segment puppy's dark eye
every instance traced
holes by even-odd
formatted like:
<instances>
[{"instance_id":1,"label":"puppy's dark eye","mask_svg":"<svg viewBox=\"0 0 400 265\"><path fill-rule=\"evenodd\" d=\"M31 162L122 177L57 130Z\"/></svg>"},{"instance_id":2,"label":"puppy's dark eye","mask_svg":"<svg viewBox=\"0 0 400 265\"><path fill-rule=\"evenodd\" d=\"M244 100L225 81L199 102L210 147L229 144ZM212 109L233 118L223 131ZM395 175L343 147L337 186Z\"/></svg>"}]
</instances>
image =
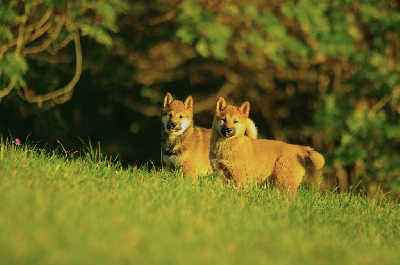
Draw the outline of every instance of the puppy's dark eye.
<instances>
[{"instance_id":1,"label":"puppy's dark eye","mask_svg":"<svg viewBox=\"0 0 400 265\"><path fill-rule=\"evenodd\" d=\"M168 113L167 116L170 118L172 118L173 114L172 116L172 113Z\"/></svg>"},{"instance_id":2,"label":"puppy's dark eye","mask_svg":"<svg viewBox=\"0 0 400 265\"><path fill-rule=\"evenodd\" d=\"M181 115L180 113L179 118L182 119L183 117L182 113Z\"/></svg>"},{"instance_id":3,"label":"puppy's dark eye","mask_svg":"<svg viewBox=\"0 0 400 265\"><path fill-rule=\"evenodd\" d=\"M222 121L225 122L227 121L226 118L223 118Z\"/></svg>"},{"instance_id":4,"label":"puppy's dark eye","mask_svg":"<svg viewBox=\"0 0 400 265\"><path fill-rule=\"evenodd\" d=\"M238 120L234 120L235 125L237 122L238 124Z\"/></svg>"}]
</instances>

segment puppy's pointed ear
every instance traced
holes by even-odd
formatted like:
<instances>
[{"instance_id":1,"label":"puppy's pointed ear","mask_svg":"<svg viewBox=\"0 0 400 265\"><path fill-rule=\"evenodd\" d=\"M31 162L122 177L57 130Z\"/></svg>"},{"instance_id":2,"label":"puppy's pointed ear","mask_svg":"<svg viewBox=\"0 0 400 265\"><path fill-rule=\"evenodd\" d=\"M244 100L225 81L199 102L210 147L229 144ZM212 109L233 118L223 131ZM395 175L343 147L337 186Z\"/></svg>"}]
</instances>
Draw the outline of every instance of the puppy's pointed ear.
<instances>
[{"instance_id":1,"label":"puppy's pointed ear","mask_svg":"<svg viewBox=\"0 0 400 265\"><path fill-rule=\"evenodd\" d=\"M241 113L247 115L245 116L249 116L250 107L250 103L248 101L244 101L246 102L243 102L239 108L239 110Z\"/></svg>"},{"instance_id":2,"label":"puppy's pointed ear","mask_svg":"<svg viewBox=\"0 0 400 265\"><path fill-rule=\"evenodd\" d=\"M186 108L193 112L193 99L191 95L190 95L185 99L184 104Z\"/></svg>"},{"instance_id":3,"label":"puppy's pointed ear","mask_svg":"<svg viewBox=\"0 0 400 265\"><path fill-rule=\"evenodd\" d=\"M224 98L220 97L217 102L216 107L216 111L219 112L223 110L226 106L226 102Z\"/></svg>"},{"instance_id":4,"label":"puppy's pointed ear","mask_svg":"<svg viewBox=\"0 0 400 265\"><path fill-rule=\"evenodd\" d=\"M163 107L164 107L168 106L172 103L173 99L172 95L169 93L167 93L164 98L164 100Z\"/></svg>"}]
</instances>

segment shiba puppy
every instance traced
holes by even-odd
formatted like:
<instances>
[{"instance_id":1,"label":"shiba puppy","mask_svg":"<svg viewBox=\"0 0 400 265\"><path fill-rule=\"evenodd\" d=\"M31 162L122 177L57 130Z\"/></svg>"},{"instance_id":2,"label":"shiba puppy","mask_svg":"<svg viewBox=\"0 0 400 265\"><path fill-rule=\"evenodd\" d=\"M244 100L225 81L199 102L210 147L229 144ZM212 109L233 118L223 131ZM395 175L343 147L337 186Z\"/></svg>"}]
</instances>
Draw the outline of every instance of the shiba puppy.
<instances>
[{"instance_id":1,"label":"shiba puppy","mask_svg":"<svg viewBox=\"0 0 400 265\"><path fill-rule=\"evenodd\" d=\"M193 125L193 100L192 96L188 96L184 102L178 100L174 100L169 92L164 96L163 108L161 112L162 128L161 136L162 146L162 159L164 164L170 169L182 169L183 173L191 179L196 179L199 175L202 176L213 173L209 158L211 130L199 127ZM257 129L252 120L248 119L248 125L246 125L245 133L250 137L257 138Z\"/></svg>"},{"instance_id":2,"label":"shiba puppy","mask_svg":"<svg viewBox=\"0 0 400 265\"><path fill-rule=\"evenodd\" d=\"M289 194L294 197L305 173L305 164L307 159L311 160L313 166L317 169L322 168L325 161L323 156L312 148L307 146L294 145L285 143L280 141L260 139L254 139L244 136L250 109L250 104L246 101L239 107L227 105L225 100L221 96L216 105L216 110L212 126L212 132L210 146L210 162L214 170L218 171L227 178L232 180L236 186L246 186L252 182L263 183L267 178L272 177L281 188L284 191L288 190Z\"/></svg>"}]
</instances>

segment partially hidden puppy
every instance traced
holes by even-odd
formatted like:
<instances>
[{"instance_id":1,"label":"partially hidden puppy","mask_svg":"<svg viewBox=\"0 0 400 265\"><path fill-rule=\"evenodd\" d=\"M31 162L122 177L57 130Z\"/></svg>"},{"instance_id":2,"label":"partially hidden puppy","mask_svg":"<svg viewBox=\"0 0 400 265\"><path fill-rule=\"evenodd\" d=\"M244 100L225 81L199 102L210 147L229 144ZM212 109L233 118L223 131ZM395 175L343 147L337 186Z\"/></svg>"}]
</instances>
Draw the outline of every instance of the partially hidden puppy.
<instances>
[{"instance_id":1,"label":"partially hidden puppy","mask_svg":"<svg viewBox=\"0 0 400 265\"><path fill-rule=\"evenodd\" d=\"M188 96L184 102L178 100L174 100L170 93L167 93L164 98L163 107L161 112L162 128L161 134L162 148L162 159L164 164L170 169L182 169L184 175L192 179L197 179L198 176L204 176L213 173L209 158L211 130L199 127L193 125L193 100L192 96ZM248 123L245 133L250 137L257 138L257 129L253 121L248 118Z\"/></svg>"},{"instance_id":2,"label":"partially hidden puppy","mask_svg":"<svg viewBox=\"0 0 400 265\"><path fill-rule=\"evenodd\" d=\"M291 196L294 197L305 173L305 162L310 159L315 169L321 169L325 162L324 157L309 146L304 146L288 144L280 141L261 139L253 139L245 136L245 129L250 109L250 103L246 101L238 107L227 105L225 99L221 97L217 102L215 114L212 126L212 131L209 156L211 164L214 170L218 171L227 178L232 180L236 186L241 186L245 187L252 183L261 183L265 182L267 178L272 177L285 193L287 190Z\"/></svg>"}]
</instances>

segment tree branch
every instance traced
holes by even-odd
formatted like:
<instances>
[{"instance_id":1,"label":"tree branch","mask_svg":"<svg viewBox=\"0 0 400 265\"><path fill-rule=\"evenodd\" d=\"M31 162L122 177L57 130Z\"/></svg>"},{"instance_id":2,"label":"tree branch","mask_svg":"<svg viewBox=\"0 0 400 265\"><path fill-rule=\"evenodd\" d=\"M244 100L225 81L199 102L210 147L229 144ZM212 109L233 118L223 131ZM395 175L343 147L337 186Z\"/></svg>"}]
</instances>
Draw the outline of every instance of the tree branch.
<instances>
[{"instance_id":1,"label":"tree branch","mask_svg":"<svg viewBox=\"0 0 400 265\"><path fill-rule=\"evenodd\" d=\"M19 25L18 36L16 44L16 54L19 55L21 54L22 47L24 46L24 40L25 24L27 20L27 17L25 16L23 16L22 21L23 22Z\"/></svg>"},{"instance_id":2,"label":"tree branch","mask_svg":"<svg viewBox=\"0 0 400 265\"><path fill-rule=\"evenodd\" d=\"M152 25L151 26L155 25L171 20L176 16L176 12L173 10L172 10L160 16L153 18L148 21L148 25Z\"/></svg>"},{"instance_id":3,"label":"tree branch","mask_svg":"<svg viewBox=\"0 0 400 265\"><path fill-rule=\"evenodd\" d=\"M52 21L48 21L43 27L39 28L30 36L28 40L26 40L27 43L31 42L42 36L45 33L53 26L53 22Z\"/></svg>"},{"instance_id":4,"label":"tree branch","mask_svg":"<svg viewBox=\"0 0 400 265\"><path fill-rule=\"evenodd\" d=\"M23 45L23 39L25 28L25 24L27 20L27 17L23 15L22 22L19 26L18 33L18 37L16 43L16 55L20 55ZM17 82L17 78L16 77L12 77L10 82L8 86L4 89L0 91L0 102L1 100L1 99L9 94L14 88Z\"/></svg>"},{"instance_id":5,"label":"tree branch","mask_svg":"<svg viewBox=\"0 0 400 265\"><path fill-rule=\"evenodd\" d=\"M64 39L61 43L53 43L53 47L48 47L48 51L51 55L55 55L61 49L67 46L73 39L73 35L70 35Z\"/></svg>"},{"instance_id":6,"label":"tree branch","mask_svg":"<svg viewBox=\"0 0 400 265\"><path fill-rule=\"evenodd\" d=\"M48 39L41 44L37 46L25 48L23 52L23 54L39 53L40 52L46 49L51 45L58 36L66 20L65 16L64 16L60 19L59 23L54 31L48 38Z\"/></svg>"},{"instance_id":7,"label":"tree branch","mask_svg":"<svg viewBox=\"0 0 400 265\"><path fill-rule=\"evenodd\" d=\"M31 103L37 103L40 107L44 101L53 100L51 99L59 98L56 103L64 103L71 98L73 91L74 87L78 81L82 72L82 51L80 41L80 36L78 31L73 34L75 43L76 57L76 65L75 74L71 81L64 87L48 93L47 94L30 97L26 97L25 100Z\"/></svg>"},{"instance_id":8,"label":"tree branch","mask_svg":"<svg viewBox=\"0 0 400 265\"><path fill-rule=\"evenodd\" d=\"M28 26L30 28L29 32L28 30L25 30L25 35L23 39L24 44L31 42L35 40L40 37L53 26L53 22L49 21L44 26L40 28L36 28L34 33L32 35L33 30L31 29L32 27L32 25ZM9 42L1 46L1 52L5 52L6 51L17 44L18 40L19 39L14 39ZM25 25L25 22L22 23L20 23Z\"/></svg>"},{"instance_id":9,"label":"tree branch","mask_svg":"<svg viewBox=\"0 0 400 265\"><path fill-rule=\"evenodd\" d=\"M1 99L9 94L14 88L16 84L17 80L16 78L13 78L9 84L6 88L0 91L0 101L1 103Z\"/></svg>"},{"instance_id":10,"label":"tree branch","mask_svg":"<svg viewBox=\"0 0 400 265\"><path fill-rule=\"evenodd\" d=\"M27 32L31 32L40 28L49 20L53 12L53 8L51 7L49 7L46 11L41 20L36 23L32 23L31 25L27 26L26 30Z\"/></svg>"}]
</instances>

